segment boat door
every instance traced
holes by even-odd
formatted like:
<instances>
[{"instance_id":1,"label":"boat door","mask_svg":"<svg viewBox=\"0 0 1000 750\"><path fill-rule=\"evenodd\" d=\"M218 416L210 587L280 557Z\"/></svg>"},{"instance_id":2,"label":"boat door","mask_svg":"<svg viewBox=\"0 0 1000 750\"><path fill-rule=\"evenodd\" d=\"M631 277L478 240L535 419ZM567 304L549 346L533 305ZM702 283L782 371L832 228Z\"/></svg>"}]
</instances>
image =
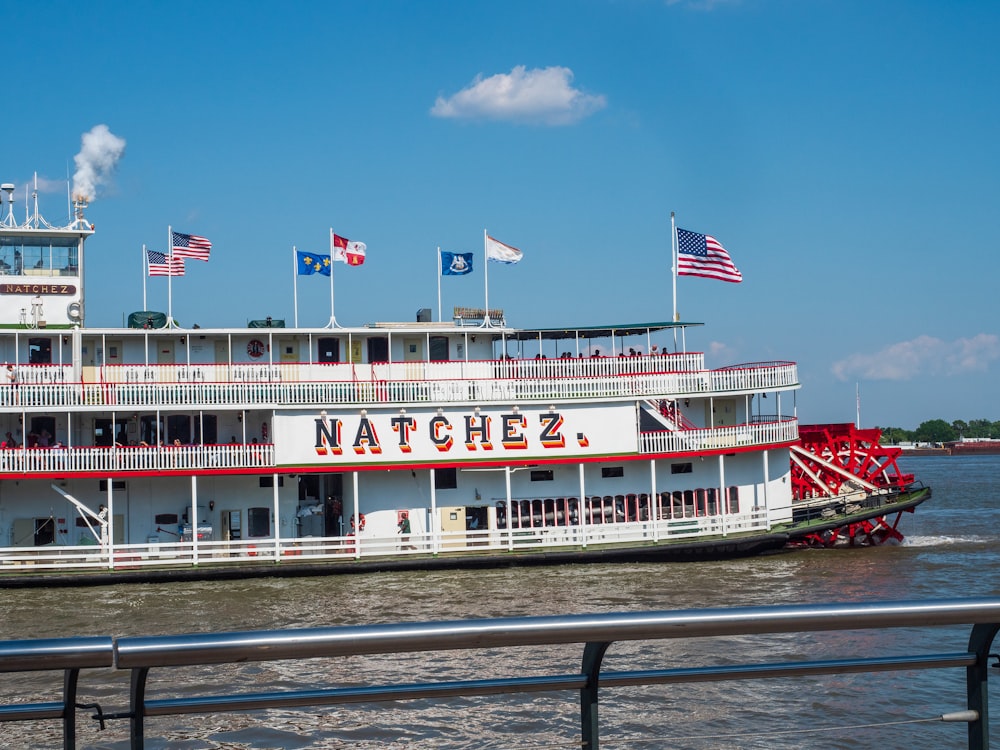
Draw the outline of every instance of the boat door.
<instances>
[{"instance_id":1,"label":"boat door","mask_svg":"<svg viewBox=\"0 0 1000 750\"><path fill-rule=\"evenodd\" d=\"M736 423L736 403L735 399L715 399L711 402L713 411L711 423L714 427L726 426L734 426Z\"/></svg>"},{"instance_id":2,"label":"boat door","mask_svg":"<svg viewBox=\"0 0 1000 750\"><path fill-rule=\"evenodd\" d=\"M421 338L404 338L403 343L405 370L405 378L412 381L424 379L423 366L424 357L423 354L423 342Z\"/></svg>"},{"instance_id":3,"label":"boat door","mask_svg":"<svg viewBox=\"0 0 1000 750\"><path fill-rule=\"evenodd\" d=\"M174 342L169 338L163 337L157 339L157 365L171 365L175 364Z\"/></svg>"},{"instance_id":4,"label":"boat door","mask_svg":"<svg viewBox=\"0 0 1000 750\"><path fill-rule=\"evenodd\" d=\"M111 339L106 341L105 352L104 365L120 365L124 362L123 355L123 340Z\"/></svg>"},{"instance_id":5,"label":"boat door","mask_svg":"<svg viewBox=\"0 0 1000 750\"><path fill-rule=\"evenodd\" d=\"M285 340L279 340L280 361L283 363L295 363L299 362L298 347L298 342L294 339L287 339Z\"/></svg>"},{"instance_id":6,"label":"boat door","mask_svg":"<svg viewBox=\"0 0 1000 750\"><path fill-rule=\"evenodd\" d=\"M242 539L241 518L241 510L222 510L220 516L221 541L234 541Z\"/></svg>"},{"instance_id":7,"label":"boat door","mask_svg":"<svg viewBox=\"0 0 1000 750\"><path fill-rule=\"evenodd\" d=\"M466 522L466 510L464 506L444 507L439 508L442 536L442 547L464 547L466 543L465 533L467 529Z\"/></svg>"},{"instance_id":8,"label":"boat door","mask_svg":"<svg viewBox=\"0 0 1000 750\"><path fill-rule=\"evenodd\" d=\"M230 352L228 343L226 340L218 339L214 341L214 350L215 362L221 365L228 365L230 362ZM228 379L228 376L224 377L215 376L211 379L218 381Z\"/></svg>"}]
</instances>

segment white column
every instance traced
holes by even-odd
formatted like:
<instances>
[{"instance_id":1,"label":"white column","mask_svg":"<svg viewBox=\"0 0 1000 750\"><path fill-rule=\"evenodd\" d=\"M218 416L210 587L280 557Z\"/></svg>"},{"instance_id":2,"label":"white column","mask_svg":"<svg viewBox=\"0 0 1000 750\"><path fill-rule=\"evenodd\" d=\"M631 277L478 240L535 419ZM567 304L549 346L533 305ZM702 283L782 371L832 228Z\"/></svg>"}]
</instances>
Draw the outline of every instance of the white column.
<instances>
[{"instance_id":1,"label":"white column","mask_svg":"<svg viewBox=\"0 0 1000 750\"><path fill-rule=\"evenodd\" d=\"M722 533L724 537L727 533L728 498L726 497L725 484L724 457L721 453L719 456L719 475L720 491L719 506L722 518Z\"/></svg>"},{"instance_id":2,"label":"white column","mask_svg":"<svg viewBox=\"0 0 1000 750\"><path fill-rule=\"evenodd\" d=\"M656 466L655 459L651 459L650 464L650 471L651 489L648 510L653 527L653 537L654 541L659 541L659 529L658 498L656 490Z\"/></svg>"},{"instance_id":3,"label":"white column","mask_svg":"<svg viewBox=\"0 0 1000 750\"><path fill-rule=\"evenodd\" d=\"M276 561L280 559L280 523L279 492L279 474L272 474L273 484L273 502L274 524L274 557Z\"/></svg>"},{"instance_id":4,"label":"white column","mask_svg":"<svg viewBox=\"0 0 1000 750\"><path fill-rule=\"evenodd\" d=\"M506 497L508 525L508 549L513 551L513 523L511 501L511 474L509 465L504 467L505 477Z\"/></svg>"},{"instance_id":5,"label":"white column","mask_svg":"<svg viewBox=\"0 0 1000 750\"><path fill-rule=\"evenodd\" d=\"M108 565L109 569L114 569L114 515L113 492L113 477L109 476L107 479L107 522L102 528L102 535L105 548L108 555Z\"/></svg>"},{"instance_id":6,"label":"white column","mask_svg":"<svg viewBox=\"0 0 1000 750\"><path fill-rule=\"evenodd\" d=\"M359 473L356 471L352 473L354 513L356 523L354 532L355 534L355 558L360 560L361 550L361 516L359 498Z\"/></svg>"},{"instance_id":7,"label":"white column","mask_svg":"<svg viewBox=\"0 0 1000 750\"><path fill-rule=\"evenodd\" d=\"M763 490L764 508L766 515L766 519L767 529L770 530L771 526L771 521L769 509L768 493L769 485L769 450L764 450L762 455L763 465Z\"/></svg>"},{"instance_id":8,"label":"white column","mask_svg":"<svg viewBox=\"0 0 1000 750\"><path fill-rule=\"evenodd\" d=\"M190 518L192 538L192 564L196 565L198 562L198 529L197 506L197 476L191 475L191 507ZM184 450L175 448L174 450Z\"/></svg>"},{"instance_id":9,"label":"white column","mask_svg":"<svg viewBox=\"0 0 1000 750\"><path fill-rule=\"evenodd\" d=\"M428 531L432 533L431 544L431 550L436 555L440 550L440 529L436 505L436 478L435 469L431 468L429 472L430 484L430 521Z\"/></svg>"}]
</instances>

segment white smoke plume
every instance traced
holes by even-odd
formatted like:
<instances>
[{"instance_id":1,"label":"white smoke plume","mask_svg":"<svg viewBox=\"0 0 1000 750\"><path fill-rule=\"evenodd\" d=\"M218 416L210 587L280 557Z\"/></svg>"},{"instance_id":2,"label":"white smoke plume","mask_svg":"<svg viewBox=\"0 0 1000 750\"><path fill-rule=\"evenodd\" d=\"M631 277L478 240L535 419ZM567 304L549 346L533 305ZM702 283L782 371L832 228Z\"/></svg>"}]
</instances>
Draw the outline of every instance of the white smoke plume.
<instances>
[{"instance_id":1,"label":"white smoke plume","mask_svg":"<svg viewBox=\"0 0 1000 750\"><path fill-rule=\"evenodd\" d=\"M83 135L81 151L75 156L76 171L74 175L72 193L74 197L79 197L91 202L96 196L97 188L107 182L124 152L126 144L125 140L113 134L105 124L99 124Z\"/></svg>"}]
</instances>

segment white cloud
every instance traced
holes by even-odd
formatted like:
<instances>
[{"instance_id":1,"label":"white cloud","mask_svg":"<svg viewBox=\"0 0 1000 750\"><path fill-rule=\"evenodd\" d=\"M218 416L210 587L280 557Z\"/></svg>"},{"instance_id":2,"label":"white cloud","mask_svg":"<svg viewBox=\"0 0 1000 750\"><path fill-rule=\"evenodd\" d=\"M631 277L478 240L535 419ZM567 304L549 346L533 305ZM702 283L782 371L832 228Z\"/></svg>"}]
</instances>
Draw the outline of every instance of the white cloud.
<instances>
[{"instance_id":1,"label":"white cloud","mask_svg":"<svg viewBox=\"0 0 1000 750\"><path fill-rule=\"evenodd\" d=\"M710 357L711 366L725 366L734 363L737 352L737 350L722 342L710 341L706 354Z\"/></svg>"},{"instance_id":2,"label":"white cloud","mask_svg":"<svg viewBox=\"0 0 1000 750\"><path fill-rule=\"evenodd\" d=\"M979 334L971 338L962 338L950 342L928 336L921 336L909 341L896 343L872 354L853 354L832 364L832 373L842 381L858 378L873 380L908 380L919 375L955 376L970 372L982 372L987 370L990 362L1000 358L1000 338L992 334Z\"/></svg>"},{"instance_id":3,"label":"white cloud","mask_svg":"<svg viewBox=\"0 0 1000 750\"><path fill-rule=\"evenodd\" d=\"M432 115L444 118L511 121L547 125L566 125L574 123L606 107L606 98L602 95L590 95L570 86L574 75L570 69L562 67L526 70L524 66L517 66L508 74L497 74L485 79L480 75L468 86L450 97L439 96L431 110Z\"/></svg>"}]
</instances>

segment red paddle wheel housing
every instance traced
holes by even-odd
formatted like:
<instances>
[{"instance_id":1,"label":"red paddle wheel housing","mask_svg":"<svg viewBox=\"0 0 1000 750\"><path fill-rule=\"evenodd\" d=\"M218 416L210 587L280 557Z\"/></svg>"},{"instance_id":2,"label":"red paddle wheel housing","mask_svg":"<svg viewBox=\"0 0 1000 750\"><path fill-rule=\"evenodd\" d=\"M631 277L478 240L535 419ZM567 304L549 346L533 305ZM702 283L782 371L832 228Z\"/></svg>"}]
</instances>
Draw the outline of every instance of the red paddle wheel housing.
<instances>
[{"instance_id":1,"label":"red paddle wheel housing","mask_svg":"<svg viewBox=\"0 0 1000 750\"><path fill-rule=\"evenodd\" d=\"M795 451L802 464L793 461L791 474L793 501L840 494L844 484L856 478L877 488L904 488L914 481L914 474L902 474L896 462L902 452L900 448L880 445L881 430L877 428L859 429L850 423L821 425L802 425L799 429L801 450Z\"/></svg>"},{"instance_id":2,"label":"red paddle wheel housing","mask_svg":"<svg viewBox=\"0 0 1000 750\"><path fill-rule=\"evenodd\" d=\"M793 504L815 500L857 497L857 493L893 489L902 491L914 481L914 475L901 472L896 461L902 452L900 448L880 446L881 431L877 428L861 429L850 423L821 425L803 425L799 427L800 445L792 447L791 473ZM843 544L854 546L877 545L889 540L901 541L904 537L897 529L902 512L898 512L892 524L882 516L848 523L800 538L795 544L828 547Z\"/></svg>"}]
</instances>

